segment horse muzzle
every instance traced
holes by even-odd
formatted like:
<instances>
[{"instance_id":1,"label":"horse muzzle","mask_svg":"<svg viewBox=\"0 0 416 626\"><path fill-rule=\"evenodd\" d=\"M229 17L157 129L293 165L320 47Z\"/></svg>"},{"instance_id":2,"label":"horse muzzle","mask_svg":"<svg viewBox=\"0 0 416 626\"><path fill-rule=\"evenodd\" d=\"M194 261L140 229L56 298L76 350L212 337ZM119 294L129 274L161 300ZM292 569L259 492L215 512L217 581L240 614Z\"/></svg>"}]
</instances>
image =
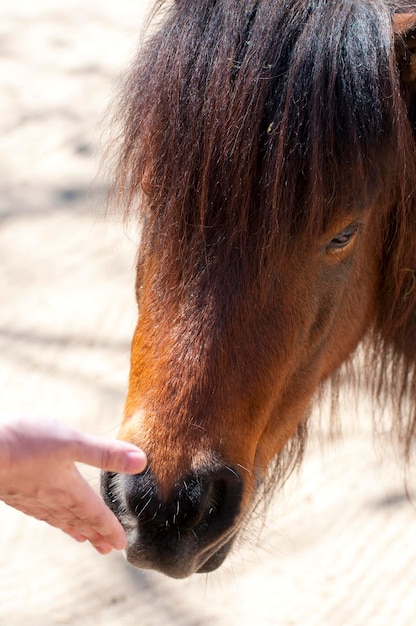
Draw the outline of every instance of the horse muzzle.
<instances>
[{"instance_id":1,"label":"horse muzzle","mask_svg":"<svg viewBox=\"0 0 416 626\"><path fill-rule=\"evenodd\" d=\"M239 525L243 488L243 482L238 471L229 466L217 463L214 469L202 469L194 471L175 483L168 496L163 498L150 468L142 474L132 476L103 472L101 484L104 500L125 528L127 539L126 557L129 563L139 568L154 569L174 578L184 578L195 572L210 572L219 567L229 552Z\"/></svg>"}]
</instances>

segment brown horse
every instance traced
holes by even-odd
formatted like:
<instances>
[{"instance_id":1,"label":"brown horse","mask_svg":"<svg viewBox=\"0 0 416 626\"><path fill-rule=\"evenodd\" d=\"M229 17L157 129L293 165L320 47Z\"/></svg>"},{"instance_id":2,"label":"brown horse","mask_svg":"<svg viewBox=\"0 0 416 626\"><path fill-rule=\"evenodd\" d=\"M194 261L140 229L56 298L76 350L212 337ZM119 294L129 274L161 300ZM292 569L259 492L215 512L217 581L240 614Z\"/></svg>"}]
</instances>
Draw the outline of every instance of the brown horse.
<instances>
[{"instance_id":1,"label":"brown horse","mask_svg":"<svg viewBox=\"0 0 416 626\"><path fill-rule=\"evenodd\" d=\"M301 458L310 407L325 382L332 381L336 393L336 372L348 362L361 343L371 364L370 388L382 407L387 399L393 402L398 432L407 458L415 429L416 369L416 152L415 148L416 10L378 0L177 0L158 3L153 25L127 81L121 102L122 126L116 189L129 214L141 212L142 236L137 267L139 319L133 341L129 392L120 437L142 446L148 454L149 468L142 476L103 475L103 497L125 526L128 537L127 558L135 566L156 569L177 578L218 568L265 487L282 480Z\"/></svg>"}]
</instances>

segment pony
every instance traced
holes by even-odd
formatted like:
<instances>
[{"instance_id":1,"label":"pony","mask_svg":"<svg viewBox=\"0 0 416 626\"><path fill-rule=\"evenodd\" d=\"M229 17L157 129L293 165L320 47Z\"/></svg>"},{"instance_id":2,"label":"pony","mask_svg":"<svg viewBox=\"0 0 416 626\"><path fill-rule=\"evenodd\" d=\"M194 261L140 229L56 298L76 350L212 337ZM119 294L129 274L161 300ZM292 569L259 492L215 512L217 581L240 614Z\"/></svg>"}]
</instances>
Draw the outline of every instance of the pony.
<instances>
[{"instance_id":1,"label":"pony","mask_svg":"<svg viewBox=\"0 0 416 626\"><path fill-rule=\"evenodd\" d=\"M128 540L125 557L134 566L154 569L177 579L218 568L259 501L301 462L311 409L328 383L336 399L342 372L359 350L365 355L355 367L357 380L367 384L381 411L388 402L394 407L394 427L408 461L416 428L416 149L416 7L378 0L174 0L157 2L146 36L125 82L118 108L119 134L112 195L141 226L141 238L138 252L136 291L139 315L132 343L129 388L119 438L141 445L149 457L148 469L139 475L102 474L102 496L125 528Z\"/></svg>"}]
</instances>

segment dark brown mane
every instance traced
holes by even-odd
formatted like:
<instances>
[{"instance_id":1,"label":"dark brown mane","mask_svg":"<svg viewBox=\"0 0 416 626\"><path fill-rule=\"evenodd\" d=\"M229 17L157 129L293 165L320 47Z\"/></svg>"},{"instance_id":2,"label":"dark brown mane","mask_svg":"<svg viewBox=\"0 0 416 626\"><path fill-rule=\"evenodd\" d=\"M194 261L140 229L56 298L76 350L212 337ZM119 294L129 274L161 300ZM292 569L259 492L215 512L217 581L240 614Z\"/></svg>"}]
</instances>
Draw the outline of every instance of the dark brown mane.
<instances>
[{"instance_id":1,"label":"dark brown mane","mask_svg":"<svg viewBox=\"0 0 416 626\"><path fill-rule=\"evenodd\" d=\"M416 185L414 134L400 83L400 55L405 53L395 41L392 26L393 11L405 8L381 1L351 0L342 2L323 0L221 0L179 0L171 3L159 2L155 18L161 22L156 31L153 27L127 80L121 104L122 138L115 193L129 210L142 216L144 232L142 258L156 245L163 246L160 263L181 259L181 273L193 275L202 259L209 265L212 251L224 260L232 254L255 257L255 267L271 268L278 252L296 235L315 239L340 212L344 214L380 196L392 199L381 205L378 230L380 257L379 307L367 343L371 353L373 393L382 403L391 396L400 416L399 431L409 446L415 427L414 410L402 411L406 395L416 400L415 362L416 348L416 238L414 234L416 211L414 192Z\"/></svg>"},{"instance_id":2,"label":"dark brown mane","mask_svg":"<svg viewBox=\"0 0 416 626\"><path fill-rule=\"evenodd\" d=\"M354 203L354 189L365 187L377 188L385 173L380 153L392 151L400 160L398 171L406 164L406 149L403 157L402 119L397 119L400 108L397 70L394 60L390 10L381 3L280 1L250 2L178 2L167 8L162 28L149 39L131 75L122 105L126 131L119 173L120 185L129 204L139 191L144 191L151 214L162 213L167 225L180 222L182 229L208 229L220 225L237 236L257 230L259 224L264 230L260 245L279 229L287 232L301 225L314 233L325 225L325 212L338 204L340 189L351 188L352 198L341 198ZM252 212L253 201L259 202L263 210ZM169 146L176 145L179 153L170 155ZM170 206L175 218L170 220Z\"/></svg>"}]
</instances>

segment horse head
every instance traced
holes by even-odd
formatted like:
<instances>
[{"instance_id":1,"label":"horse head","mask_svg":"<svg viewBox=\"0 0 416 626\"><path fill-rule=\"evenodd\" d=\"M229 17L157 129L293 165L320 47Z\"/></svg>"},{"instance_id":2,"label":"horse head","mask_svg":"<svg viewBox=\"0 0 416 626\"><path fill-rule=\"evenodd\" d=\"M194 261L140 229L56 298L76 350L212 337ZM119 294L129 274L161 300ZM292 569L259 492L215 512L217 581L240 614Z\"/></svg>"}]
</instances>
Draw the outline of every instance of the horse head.
<instances>
[{"instance_id":1,"label":"horse head","mask_svg":"<svg viewBox=\"0 0 416 626\"><path fill-rule=\"evenodd\" d=\"M150 462L145 474L134 476L103 474L103 497L124 525L128 537L127 560L139 567L156 569L177 578L219 567L253 507L265 481L283 479L301 458L309 413L315 395L365 339L378 377L374 389L401 396L411 388L416 345L415 286L416 238L414 111L416 15L393 13L383 1L266 0L177 2L162 6L163 19L146 42L126 84L122 105L123 129L117 180L130 211L140 211L142 229L136 284L139 318L132 344L130 385L120 437L144 448ZM411 415L402 423L409 439L415 421ZM386 363L396 364L392 376Z\"/></svg>"}]
</instances>

